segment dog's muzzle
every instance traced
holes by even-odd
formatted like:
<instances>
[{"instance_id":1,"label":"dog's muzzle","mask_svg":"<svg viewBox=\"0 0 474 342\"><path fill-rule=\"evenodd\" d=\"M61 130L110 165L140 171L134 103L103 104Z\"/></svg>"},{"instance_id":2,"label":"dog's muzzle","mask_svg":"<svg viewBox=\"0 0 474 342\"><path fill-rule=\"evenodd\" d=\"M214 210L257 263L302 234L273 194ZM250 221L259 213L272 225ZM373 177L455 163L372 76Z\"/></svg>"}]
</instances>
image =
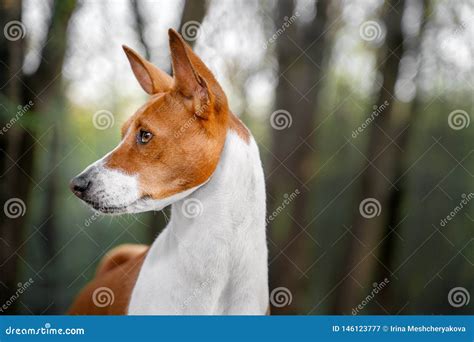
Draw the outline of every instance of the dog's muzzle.
<instances>
[{"instance_id":1,"label":"dog's muzzle","mask_svg":"<svg viewBox=\"0 0 474 342\"><path fill-rule=\"evenodd\" d=\"M126 174L122 172L104 167L102 159L98 161L85 169L85 170L70 181L70 189L77 197L93 208L104 213L109 213L130 212L141 198L136 177Z\"/></svg>"}]
</instances>

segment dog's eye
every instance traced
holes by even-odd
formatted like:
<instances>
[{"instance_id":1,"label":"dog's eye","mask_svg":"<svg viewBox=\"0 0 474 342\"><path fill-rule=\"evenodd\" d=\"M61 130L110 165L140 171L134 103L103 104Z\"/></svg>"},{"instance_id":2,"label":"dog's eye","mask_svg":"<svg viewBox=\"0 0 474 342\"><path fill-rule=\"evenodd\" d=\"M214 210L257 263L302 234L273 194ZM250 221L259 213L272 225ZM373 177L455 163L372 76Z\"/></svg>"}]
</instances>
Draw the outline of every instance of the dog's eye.
<instances>
[{"instance_id":1,"label":"dog's eye","mask_svg":"<svg viewBox=\"0 0 474 342\"><path fill-rule=\"evenodd\" d=\"M149 142L153 136L153 134L149 132L142 130L139 131L137 138L139 139L137 139L140 144L145 144Z\"/></svg>"}]
</instances>

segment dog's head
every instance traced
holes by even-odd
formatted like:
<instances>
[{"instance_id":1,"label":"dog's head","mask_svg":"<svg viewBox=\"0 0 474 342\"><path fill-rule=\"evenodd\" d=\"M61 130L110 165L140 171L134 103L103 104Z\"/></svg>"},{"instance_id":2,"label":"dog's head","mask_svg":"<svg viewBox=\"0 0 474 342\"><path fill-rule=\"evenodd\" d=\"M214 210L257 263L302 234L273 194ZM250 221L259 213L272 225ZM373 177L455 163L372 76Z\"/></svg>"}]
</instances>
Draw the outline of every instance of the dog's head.
<instances>
[{"instance_id":1,"label":"dog's head","mask_svg":"<svg viewBox=\"0 0 474 342\"><path fill-rule=\"evenodd\" d=\"M106 213L129 213L160 209L185 196L208 180L216 168L224 145L229 114L226 96L208 68L175 31L169 29L169 39L173 70L173 77L154 66L128 47L123 46L134 74L143 89L151 96L148 101L131 116L122 127L122 139L118 146L105 156L88 167L71 181L71 189L74 194L97 210Z\"/></svg>"}]
</instances>

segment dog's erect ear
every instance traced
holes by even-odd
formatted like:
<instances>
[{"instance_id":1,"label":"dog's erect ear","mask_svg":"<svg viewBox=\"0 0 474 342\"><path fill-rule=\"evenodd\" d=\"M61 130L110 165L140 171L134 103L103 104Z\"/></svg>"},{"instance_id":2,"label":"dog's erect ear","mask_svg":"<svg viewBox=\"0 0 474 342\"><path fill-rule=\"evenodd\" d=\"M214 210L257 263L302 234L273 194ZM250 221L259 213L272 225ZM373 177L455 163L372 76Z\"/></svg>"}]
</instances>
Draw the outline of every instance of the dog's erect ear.
<instances>
[{"instance_id":1,"label":"dog's erect ear","mask_svg":"<svg viewBox=\"0 0 474 342\"><path fill-rule=\"evenodd\" d=\"M150 95L170 90L173 86L173 81L172 77L149 62L132 49L124 45L123 48L136 78L143 89Z\"/></svg>"},{"instance_id":2,"label":"dog's erect ear","mask_svg":"<svg viewBox=\"0 0 474 342\"><path fill-rule=\"evenodd\" d=\"M169 29L169 39L173 70L173 75L175 83L175 89L182 93L185 97L192 98L194 107L195 113L202 118L207 119L209 114L209 107L212 102L219 101L219 97L226 97L210 71L201 60L184 41L178 33L172 29Z\"/></svg>"}]
</instances>

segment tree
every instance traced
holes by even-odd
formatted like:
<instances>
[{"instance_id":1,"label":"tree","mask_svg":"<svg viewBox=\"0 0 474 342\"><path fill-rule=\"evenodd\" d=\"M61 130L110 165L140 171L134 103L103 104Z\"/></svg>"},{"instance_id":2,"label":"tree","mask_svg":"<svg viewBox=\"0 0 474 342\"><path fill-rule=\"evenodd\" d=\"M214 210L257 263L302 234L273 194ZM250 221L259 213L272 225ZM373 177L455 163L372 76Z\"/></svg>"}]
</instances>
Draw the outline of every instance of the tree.
<instances>
[{"instance_id":1,"label":"tree","mask_svg":"<svg viewBox=\"0 0 474 342\"><path fill-rule=\"evenodd\" d=\"M151 54L149 45L146 41L145 36L145 20L142 13L142 10L137 0L131 0L132 10L133 15L136 27L136 29L139 39L140 42L144 48L144 56L148 61L150 58Z\"/></svg>"},{"instance_id":2,"label":"tree","mask_svg":"<svg viewBox=\"0 0 474 342\"><path fill-rule=\"evenodd\" d=\"M386 219L382 236L386 237L380 247L380 263L376 265L375 277L371 280L376 281L391 276L387 270L394 270L394 260L396 248L397 236L391 231L396 229L403 221L402 210L402 202L407 193L407 186L406 182L403 178L409 168L408 162L406 154L409 147L410 138L413 133L412 129L422 110L422 101L419 88L416 95L407 108L407 115L403 115L404 119L397 123L396 132L394 140L397 147L393 150L393 154L395 168L394 182L398 189L392 188L390 189ZM422 14L420 18L420 28L417 35L406 41L407 50L406 54L416 57L418 61L418 72L414 79L415 83L419 78L422 60L422 53L421 49L429 15L431 10L429 0L425 0L418 5L420 5ZM390 287L381 293L379 301L384 308L393 308L395 304L392 302L390 294L394 291Z\"/></svg>"},{"instance_id":3,"label":"tree","mask_svg":"<svg viewBox=\"0 0 474 342\"><path fill-rule=\"evenodd\" d=\"M309 303L302 295L308 293L310 286L308 279L305 275L312 244L307 234L312 234L304 229L307 216L310 193L306 183L310 178L309 165L314 162L316 155L312 146L314 137L312 133L316 124L316 112L318 105L318 94L325 76L322 72L328 45L329 35L325 34L328 27L328 1L317 1L316 16L308 23L297 22L300 13L294 12L293 1L278 1L278 19L275 23L276 31L276 50L279 66L279 81L276 91L276 110L272 115L272 144L271 148L272 162L267 180L270 205L268 211L271 212L280 205L285 198L283 192L293 188L296 196L288 213L288 229L281 245L274 225L271 221L269 226L271 255L270 262L270 290L280 286L286 286L294 296L290 306L273 310L272 313L295 313Z\"/></svg>"},{"instance_id":4,"label":"tree","mask_svg":"<svg viewBox=\"0 0 474 342\"><path fill-rule=\"evenodd\" d=\"M11 35L4 34L0 36L0 55L1 107L2 115L1 119L2 133L0 137L1 157L1 176L0 180L2 187L1 197L4 210L0 227L0 264L2 273L0 287L0 302L4 304L11 295L10 291L16 287L18 256L17 251L22 235L22 227L24 223L24 216L17 216L12 207L13 217L7 216L5 211L11 211L5 207L7 200L15 198L15 202L19 205L19 212L24 214L25 209L20 205L25 203L28 188L19 181L20 168L31 170L31 158L30 154L18 160L31 140L17 125L13 125L7 132L3 130L14 114L16 105L22 102L22 94L21 73L23 57L24 43L22 38L24 34L24 27L18 24L21 20L21 10L22 4L19 0L2 4L0 15L1 28L5 28L9 25Z\"/></svg>"},{"instance_id":5,"label":"tree","mask_svg":"<svg viewBox=\"0 0 474 342\"><path fill-rule=\"evenodd\" d=\"M76 6L75 0L61 1L53 2L53 12L48 27L47 42L41 53L41 61L36 71L29 75L22 73L22 67L24 56L23 39L6 42L6 48L8 52L7 64L2 65L11 72L15 69L15 75L6 81L6 89L11 89L4 93L2 98L9 107L23 106L28 103L33 103L33 109L24 114L25 121L30 121L37 116L44 116L46 112L56 105L60 88L62 67L66 49L66 38L68 22ZM8 130L2 142L2 151L5 162L3 170L5 190L3 199L16 199L25 203L24 212L26 210L31 187L34 181L32 177L36 139L33 133L20 121ZM25 215L13 218L7 217L0 227L3 245L0 258L5 288L0 299L4 303L16 289L17 280L18 261L22 245L21 240L25 238ZM55 233L54 220L46 220L54 212L55 194L55 177L51 177L45 188L45 205L42 229L42 233L49 241L43 245L46 257L52 256ZM10 2L11 6L2 12L2 24L14 20L21 22L21 2ZM50 156L52 165L56 165L58 144L56 127L54 127ZM23 34L27 34L26 29L23 25L18 24Z\"/></svg>"},{"instance_id":6,"label":"tree","mask_svg":"<svg viewBox=\"0 0 474 342\"><path fill-rule=\"evenodd\" d=\"M404 1L386 1L382 20L387 30L384 45L380 48L378 58L379 72L384 77L375 103L379 106L387 101L390 109L382 111L371 123L368 147L365 157L367 161L362 173L360 184L361 188L356 205L357 209L353 217L352 232L355 237L351 240L345 257L341 284L336 292L335 313L346 313L358 304L362 298L360 284L366 288L370 288L370 283L375 269L377 246L382 237L387 217L391 187L397 188L393 185L395 165L396 161L394 157L392 139L393 132L392 119L397 114L394 110L394 91L399 71L400 58L405 52L402 29L402 18L404 11ZM364 208L359 209L361 203L365 209L364 202L378 207L377 212L379 216L367 215Z\"/></svg>"},{"instance_id":7,"label":"tree","mask_svg":"<svg viewBox=\"0 0 474 342\"><path fill-rule=\"evenodd\" d=\"M202 22L205 16L206 12L206 0L186 0L183 9L179 31L183 35L183 31L188 29L192 29L192 26L198 28ZM196 40L187 40L187 43L192 47ZM194 23L200 23L197 25L192 25L194 21Z\"/></svg>"}]
</instances>

